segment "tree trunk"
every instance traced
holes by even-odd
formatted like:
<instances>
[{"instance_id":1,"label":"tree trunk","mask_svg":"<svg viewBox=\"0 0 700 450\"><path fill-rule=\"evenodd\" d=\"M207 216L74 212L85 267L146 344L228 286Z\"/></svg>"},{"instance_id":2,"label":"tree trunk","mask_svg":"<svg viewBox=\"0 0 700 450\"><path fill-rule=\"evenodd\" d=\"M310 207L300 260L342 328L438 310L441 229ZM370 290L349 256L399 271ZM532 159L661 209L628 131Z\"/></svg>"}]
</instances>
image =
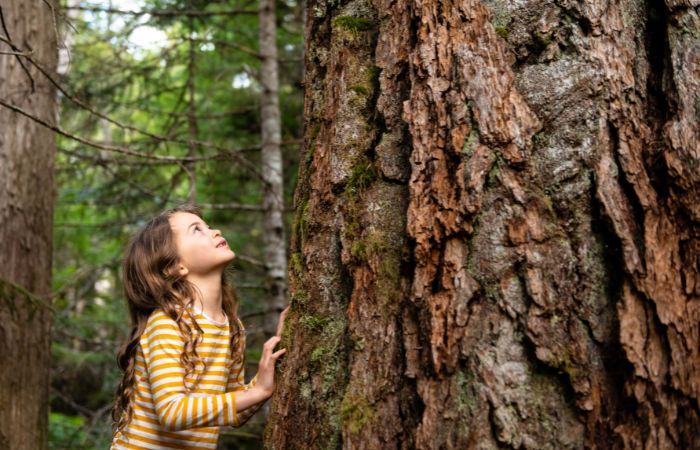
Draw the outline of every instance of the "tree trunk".
<instances>
[{"instance_id":1,"label":"tree trunk","mask_svg":"<svg viewBox=\"0 0 700 450\"><path fill-rule=\"evenodd\" d=\"M0 356L0 396L2 403L0 410L0 448L18 450L47 448L48 426L48 399L50 356L50 306L53 208L55 196L53 173L55 146L55 134L27 118L4 107L0 107L0 258ZM50 73L56 70L57 51L55 2L27 2L7 0L0 7L2 18L0 68L0 99L54 124L56 120L56 90L29 62L17 53L28 53Z\"/></svg>"},{"instance_id":2,"label":"tree trunk","mask_svg":"<svg viewBox=\"0 0 700 450\"><path fill-rule=\"evenodd\" d=\"M522 448L529 449L700 449L700 329L700 187L699 122L700 19L697 2L556 2L359 0L347 2L309 2L306 27L305 120L305 164L300 167L290 273L292 309L281 347L287 347L265 436L267 448L460 449Z\"/></svg>"},{"instance_id":3,"label":"tree trunk","mask_svg":"<svg viewBox=\"0 0 700 450\"><path fill-rule=\"evenodd\" d=\"M283 197L283 173L282 154L280 146L281 136L281 123L279 103L279 84L276 36L277 32L275 6L275 0L262 0L259 7L260 51L262 57L260 78L263 89L261 97L261 120L262 162L264 182L263 195L264 260L266 266L268 290L264 320L264 331L267 338L275 335L280 313L286 305L287 291L287 256L283 217L284 204Z\"/></svg>"}]
</instances>

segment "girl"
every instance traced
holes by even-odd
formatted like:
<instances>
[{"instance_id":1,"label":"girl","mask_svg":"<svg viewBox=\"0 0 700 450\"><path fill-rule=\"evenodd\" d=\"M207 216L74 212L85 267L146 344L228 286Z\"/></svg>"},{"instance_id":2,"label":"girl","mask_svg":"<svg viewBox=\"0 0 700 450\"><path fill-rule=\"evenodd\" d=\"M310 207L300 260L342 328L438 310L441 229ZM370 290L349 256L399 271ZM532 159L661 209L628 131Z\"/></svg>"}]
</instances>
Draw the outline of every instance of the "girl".
<instances>
[{"instance_id":1,"label":"girl","mask_svg":"<svg viewBox=\"0 0 700 450\"><path fill-rule=\"evenodd\" d=\"M123 282L132 324L130 337L118 355L119 366L124 372L112 414L114 421L114 437L111 449L159 449L216 448L220 426L242 426L273 393L275 362L287 349L274 351L289 307L281 313L276 335L264 344L257 374L248 384L244 383L245 329L237 314L238 300L232 287L226 283L225 268L236 257L218 230L208 227L195 207L187 205L165 211L151 221L133 237L126 251L123 266Z\"/></svg>"}]
</instances>

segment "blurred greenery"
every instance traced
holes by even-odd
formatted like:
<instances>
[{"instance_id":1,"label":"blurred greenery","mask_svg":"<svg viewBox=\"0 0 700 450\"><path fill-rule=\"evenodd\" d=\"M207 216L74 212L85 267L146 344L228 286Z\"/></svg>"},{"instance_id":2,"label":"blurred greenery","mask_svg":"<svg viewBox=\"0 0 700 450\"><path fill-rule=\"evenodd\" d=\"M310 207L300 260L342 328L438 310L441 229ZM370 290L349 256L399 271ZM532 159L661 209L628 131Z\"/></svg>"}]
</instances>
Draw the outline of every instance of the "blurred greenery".
<instances>
[{"instance_id":1,"label":"blurred greenery","mask_svg":"<svg viewBox=\"0 0 700 450\"><path fill-rule=\"evenodd\" d=\"M238 15L224 14L192 17L121 14L102 12L93 9L206 11L257 10L257 2L226 0L213 2L169 0L123 1L79 2L80 10L63 8L71 25L62 24L70 54L70 67L58 80L68 95L60 94L60 126L72 134L96 142L148 154L207 157L225 150L260 145L260 84L256 81L261 61L254 54L258 47L258 13ZM87 146L65 137L59 137L55 180L58 192L54 220L53 288L56 311L53 324L50 435L51 449L104 449L111 443L111 404L120 375L115 356L129 329L126 305L121 292L120 264L126 242L135 230L160 211L191 198L199 204L262 204L262 183L251 167L260 170L259 150L238 151L249 164L233 157L182 164L162 163ZM258 262L263 261L261 211L226 208L204 208L205 220L220 228L239 258L232 263L232 278L241 299L240 314L248 330L247 379L255 373L263 339L261 331L266 276ZM301 139L302 6L293 0L277 1L278 43L283 142ZM231 431L220 448L260 448L264 417L260 413L245 426ZM284 145L285 204L291 210L293 189L296 183L299 143ZM149 36L160 36L159 42L143 46ZM290 213L285 216L289 236ZM97 111L113 121L98 117Z\"/></svg>"}]
</instances>

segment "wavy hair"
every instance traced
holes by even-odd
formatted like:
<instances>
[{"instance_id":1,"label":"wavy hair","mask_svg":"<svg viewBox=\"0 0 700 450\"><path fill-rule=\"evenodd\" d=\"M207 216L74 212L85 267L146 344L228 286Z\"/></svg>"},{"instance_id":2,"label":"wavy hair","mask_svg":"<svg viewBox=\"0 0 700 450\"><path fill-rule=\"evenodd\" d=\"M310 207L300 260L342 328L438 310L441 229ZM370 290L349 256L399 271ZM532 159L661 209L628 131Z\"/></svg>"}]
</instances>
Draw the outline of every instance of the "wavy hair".
<instances>
[{"instance_id":1,"label":"wavy hair","mask_svg":"<svg viewBox=\"0 0 700 450\"><path fill-rule=\"evenodd\" d=\"M124 375L115 392L116 399L112 409L113 433L121 432L131 420L133 413L133 399L135 391L135 368L140 339L145 330L148 318L153 311L160 308L177 323L185 343L181 359L186 372L184 379L186 391L190 392L198 382L200 374L196 367L206 365L195 349L200 340L202 331L191 313L194 302L199 293L197 287L179 274L177 267L179 260L174 237L169 220L172 215L178 212L192 213L202 218L200 210L193 204L185 204L164 211L150 221L133 236L126 249L122 266L124 295L127 301L131 322L131 332L117 355L117 362ZM239 303L235 290L227 281L226 273L222 273L222 307L233 329L230 342L232 351L238 347L241 331L237 311ZM194 379L192 386L188 385L187 379L192 375ZM199 335L194 335L193 328L197 329Z\"/></svg>"}]
</instances>

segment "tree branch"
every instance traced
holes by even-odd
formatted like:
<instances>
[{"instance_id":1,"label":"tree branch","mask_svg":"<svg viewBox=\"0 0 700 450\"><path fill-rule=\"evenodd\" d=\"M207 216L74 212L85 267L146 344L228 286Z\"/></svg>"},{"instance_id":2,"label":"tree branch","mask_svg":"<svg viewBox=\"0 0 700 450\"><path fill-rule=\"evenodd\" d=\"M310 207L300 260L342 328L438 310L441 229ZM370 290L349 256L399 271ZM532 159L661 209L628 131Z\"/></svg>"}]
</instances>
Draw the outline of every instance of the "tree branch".
<instances>
[{"instance_id":1,"label":"tree branch","mask_svg":"<svg viewBox=\"0 0 700 450\"><path fill-rule=\"evenodd\" d=\"M193 144L200 146L213 148L219 151L224 151L244 165L259 179L266 185L264 178L257 168L245 158L236 152L231 152L226 149L208 142L173 139L123 124L95 110L69 93L39 64L32 57L23 56L35 67L67 98L77 105L95 115L123 129L133 131L148 136L158 142L172 142L189 146ZM43 121L22 110L15 106L2 102L1 104L41 123L59 133L84 144L110 151L127 154L146 158L179 163L212 159L225 159L225 157L197 157L193 156L181 157L157 156L132 151L121 147L109 145L101 145L68 133L56 126Z\"/></svg>"},{"instance_id":2,"label":"tree branch","mask_svg":"<svg viewBox=\"0 0 700 450\"><path fill-rule=\"evenodd\" d=\"M8 29L6 25L5 18L3 12L1 4L0 7L0 23L7 38L0 37L0 41L5 43L14 51L14 55L17 59L19 64L23 70L26 74L30 82L31 90L32 95L35 91L35 83L33 78L27 67L24 64L20 57L20 56L24 56L22 51L14 45Z\"/></svg>"},{"instance_id":3,"label":"tree branch","mask_svg":"<svg viewBox=\"0 0 700 450\"><path fill-rule=\"evenodd\" d=\"M219 204L203 203L198 204L201 208L206 209L222 210L227 209L232 209L250 211L263 211L263 207L259 205L253 204L232 203Z\"/></svg>"},{"instance_id":4,"label":"tree branch","mask_svg":"<svg viewBox=\"0 0 700 450\"><path fill-rule=\"evenodd\" d=\"M259 149L261 146L253 146L245 148L233 149L228 149L206 142L197 142L198 145L203 145L217 149L221 151L220 153L208 156L186 156L182 157L165 155L150 154L134 151L124 147L106 144L101 144L72 134L55 125L51 124L19 107L0 100L0 106L3 106L20 114L59 134L82 144L90 146L98 149L107 151L145 159L177 164L181 163L212 160L222 160L234 156L239 152L252 149ZM166 139L162 141L179 142Z\"/></svg>"},{"instance_id":5,"label":"tree branch","mask_svg":"<svg viewBox=\"0 0 700 450\"><path fill-rule=\"evenodd\" d=\"M73 7L66 7L65 10L76 10L94 12L100 12L123 15L138 16L149 15L155 17L200 17L223 16L252 15L257 15L257 10L235 10L213 11L183 10L168 9L164 10L148 10L136 11L122 10L114 8L104 8L93 6L77 6Z\"/></svg>"}]
</instances>

